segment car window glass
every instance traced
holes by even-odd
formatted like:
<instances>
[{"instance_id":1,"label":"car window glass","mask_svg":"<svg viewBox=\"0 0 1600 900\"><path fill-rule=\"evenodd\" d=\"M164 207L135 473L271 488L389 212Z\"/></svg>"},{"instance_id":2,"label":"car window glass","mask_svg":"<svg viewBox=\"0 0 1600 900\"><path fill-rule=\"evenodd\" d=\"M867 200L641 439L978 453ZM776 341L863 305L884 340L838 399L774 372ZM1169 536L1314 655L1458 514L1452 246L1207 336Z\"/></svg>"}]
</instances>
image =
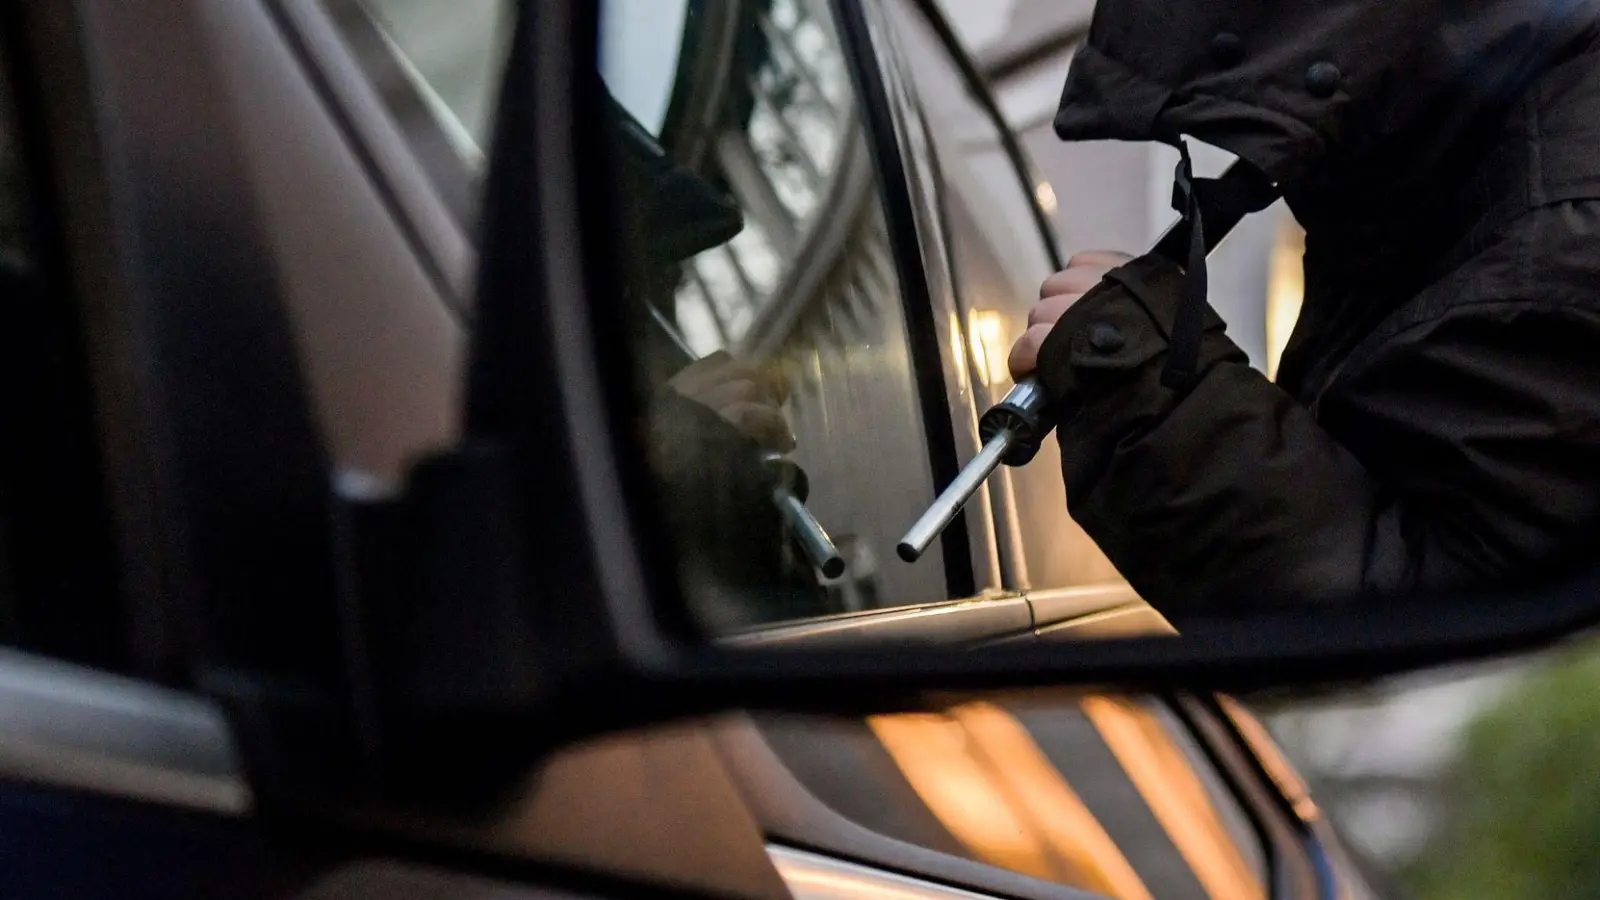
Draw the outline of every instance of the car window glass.
<instances>
[{"instance_id":1,"label":"car window glass","mask_svg":"<svg viewBox=\"0 0 1600 900\"><path fill-rule=\"evenodd\" d=\"M609 0L600 7L600 75L609 97L606 115L624 148L620 218L633 224L620 259L628 323L634 331L648 421L642 424L690 595L720 631L833 613L861 611L947 599L943 561L937 547L913 568L894 559L894 542L934 493L904 323L899 276L890 253L882 202L840 42L825 2L778 0L729 4L700 0ZM506 0L324 0L357 60L465 225L471 229L510 9ZM749 385L719 363L729 359L761 371L761 387L784 393L748 397ZM823 528L835 554L802 540L806 520ZM689 361L714 356L687 372Z\"/></svg>"},{"instance_id":2,"label":"car window glass","mask_svg":"<svg viewBox=\"0 0 1600 900\"><path fill-rule=\"evenodd\" d=\"M1074 704L1023 702L1013 709L1062 775L1076 785L1088 807L1095 812L1153 896L1163 898L1193 897L1214 900L1265 900L1265 870L1260 845L1236 799L1222 788L1219 777L1194 738L1162 703L1151 698L1121 695L1090 695Z\"/></svg>"},{"instance_id":3,"label":"car window glass","mask_svg":"<svg viewBox=\"0 0 1600 900\"><path fill-rule=\"evenodd\" d=\"M1267 854L1260 837L1238 797L1231 792L1221 774L1210 760L1199 739L1183 725L1169 707L1152 701L1145 705L1164 727L1172 748L1181 753L1205 792L1205 804L1210 808L1206 818L1225 831L1238 851L1243 868L1251 874L1257 885L1269 884L1270 874L1267 867ZM1273 746L1251 742L1251 749L1262 764L1269 768L1286 765ZM1232 710L1228 698L1219 697L1227 710Z\"/></svg>"},{"instance_id":4,"label":"car window glass","mask_svg":"<svg viewBox=\"0 0 1600 900\"><path fill-rule=\"evenodd\" d=\"M624 314L634 336L647 420L642 427L689 597L708 624L723 631L808 616L857 611L947 599L945 576L937 548L913 567L895 558L896 541L934 495L901 298L901 277L891 256L883 203L840 39L826 3L784 0L732 4L697 0L683 4L607 3L602 34L602 72L610 97L625 235ZM803 507L836 546L844 571L831 571L792 502L803 497Z\"/></svg>"},{"instance_id":5,"label":"car window glass","mask_svg":"<svg viewBox=\"0 0 1600 900\"><path fill-rule=\"evenodd\" d=\"M1012 386L1006 362L1012 342L1025 329L1027 312L1052 267L1045 236L1037 226L1031 206L1039 202L1053 216L1056 204L1072 198L1057 198L1049 181L1034 177L1024 182L1005 153L1000 128L968 90L959 71L920 12L912 4L899 1L888 4L901 57L911 77L931 145L955 293L962 312L974 386L983 409L1003 397ZM1012 566L1018 587L1067 588L1121 580L1114 568L1067 512L1056 442L1048 439L1028 466L1003 470L990 484L1001 522L1014 522L1021 545Z\"/></svg>"}]
</instances>

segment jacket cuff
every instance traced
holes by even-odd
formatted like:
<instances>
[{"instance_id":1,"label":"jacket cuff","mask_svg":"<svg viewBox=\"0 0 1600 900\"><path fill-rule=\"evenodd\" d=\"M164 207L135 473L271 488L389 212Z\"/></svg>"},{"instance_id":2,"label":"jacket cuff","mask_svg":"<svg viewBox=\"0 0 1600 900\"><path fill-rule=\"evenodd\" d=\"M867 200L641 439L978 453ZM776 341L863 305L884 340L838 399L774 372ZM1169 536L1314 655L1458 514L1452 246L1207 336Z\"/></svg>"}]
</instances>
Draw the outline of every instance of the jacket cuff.
<instances>
[{"instance_id":1,"label":"jacket cuff","mask_svg":"<svg viewBox=\"0 0 1600 900\"><path fill-rule=\"evenodd\" d=\"M1150 389L1142 375L1163 365L1186 276L1180 267L1161 257L1146 255L1112 271L1061 317L1039 350L1037 376L1059 409L1061 421L1105 392L1138 385L1141 391ZM1226 360L1243 355L1223 333L1226 324L1207 304L1197 375Z\"/></svg>"}]
</instances>

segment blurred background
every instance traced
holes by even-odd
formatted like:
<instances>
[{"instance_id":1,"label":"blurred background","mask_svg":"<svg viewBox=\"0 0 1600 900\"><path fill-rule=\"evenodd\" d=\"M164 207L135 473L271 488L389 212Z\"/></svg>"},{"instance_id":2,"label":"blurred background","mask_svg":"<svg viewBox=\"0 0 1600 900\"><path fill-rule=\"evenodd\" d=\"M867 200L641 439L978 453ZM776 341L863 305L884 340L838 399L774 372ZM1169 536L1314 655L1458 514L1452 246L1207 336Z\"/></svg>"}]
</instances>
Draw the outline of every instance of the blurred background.
<instances>
[{"instance_id":1,"label":"blurred background","mask_svg":"<svg viewBox=\"0 0 1600 900\"><path fill-rule=\"evenodd\" d=\"M1530 657L1446 670L1331 692L1252 704L1348 838L1420 898L1600 897L1600 867L1593 863L1600 835L1600 656L1581 646ZM1175 153L1167 148L1120 144L1063 144L1050 125L1068 65L1089 24L1093 0L939 0L957 33L990 81L1006 117L1031 154L1038 177L1034 195L1052 215L1065 253L1098 248L1140 253L1174 220L1168 203ZM1211 263L1211 299L1252 363L1271 375L1299 310L1302 234L1281 203L1239 226ZM501 0L382 0L389 33L426 74L423 80L473 137L483 134L494 55L482 51L490 42ZM994 142L972 142L966 161L979 176L1008 177ZM640 16L675 0L632 0ZM1198 162L1214 173L1226 160L1215 154Z\"/></svg>"}]
</instances>

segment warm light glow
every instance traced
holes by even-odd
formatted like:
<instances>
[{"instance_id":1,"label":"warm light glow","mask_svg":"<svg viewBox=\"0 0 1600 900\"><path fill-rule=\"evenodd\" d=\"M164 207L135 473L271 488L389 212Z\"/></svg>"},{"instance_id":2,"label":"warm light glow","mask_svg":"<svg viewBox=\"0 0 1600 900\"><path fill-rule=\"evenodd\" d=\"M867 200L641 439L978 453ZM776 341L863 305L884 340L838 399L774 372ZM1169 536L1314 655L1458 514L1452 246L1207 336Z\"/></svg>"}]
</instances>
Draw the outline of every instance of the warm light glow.
<instances>
[{"instance_id":1,"label":"warm light glow","mask_svg":"<svg viewBox=\"0 0 1600 900\"><path fill-rule=\"evenodd\" d=\"M914 790L942 825L977 857L990 864L1091 891L1120 900L1151 900L1151 895L1121 851L1018 720L1005 710L992 704L976 703L958 707L945 714L905 714L868 717L868 724Z\"/></svg>"},{"instance_id":2,"label":"warm light glow","mask_svg":"<svg viewBox=\"0 0 1600 900\"><path fill-rule=\"evenodd\" d=\"M953 310L949 314L950 339L953 346L959 347L965 338L961 320L958 312ZM958 352L951 353L956 371L957 384L964 387L967 383L967 356L977 354L965 354Z\"/></svg>"},{"instance_id":3,"label":"warm light glow","mask_svg":"<svg viewBox=\"0 0 1600 900\"><path fill-rule=\"evenodd\" d=\"M1320 811L1310 794L1308 787L1282 753L1266 728L1247 710L1231 697L1218 695L1219 702L1276 783L1281 793L1291 801L1297 814L1305 821L1314 821L1320 817Z\"/></svg>"},{"instance_id":4,"label":"warm light glow","mask_svg":"<svg viewBox=\"0 0 1600 900\"><path fill-rule=\"evenodd\" d=\"M868 717L868 724L914 790L946 829L981 859L993 865L1052 881L1063 875L1055 868L1049 853L1016 805L999 789L981 762L972 755L966 732L958 722L939 714L905 714Z\"/></svg>"},{"instance_id":5,"label":"warm light glow","mask_svg":"<svg viewBox=\"0 0 1600 900\"><path fill-rule=\"evenodd\" d=\"M1058 200L1051 184L1046 181L1040 181L1035 188L1035 197L1040 207L1048 214L1053 215L1057 212Z\"/></svg>"},{"instance_id":6,"label":"warm light glow","mask_svg":"<svg viewBox=\"0 0 1600 900\"><path fill-rule=\"evenodd\" d=\"M1243 857L1189 761L1154 714L1135 701L1120 697L1094 696L1080 701L1083 710L1101 735L1212 900L1265 900L1265 890Z\"/></svg>"},{"instance_id":7,"label":"warm light glow","mask_svg":"<svg viewBox=\"0 0 1600 900\"><path fill-rule=\"evenodd\" d=\"M1007 362L1010 353L1011 339L1008 317L998 311L986 310L974 310L969 315L967 334L974 366L974 378L979 382L990 386L1005 385L1011 382Z\"/></svg>"},{"instance_id":8,"label":"warm light glow","mask_svg":"<svg viewBox=\"0 0 1600 900\"><path fill-rule=\"evenodd\" d=\"M1304 291L1303 275L1304 233L1298 224L1286 216L1282 222L1271 254L1266 309L1267 373L1269 378L1275 378L1280 358L1300 313Z\"/></svg>"},{"instance_id":9,"label":"warm light glow","mask_svg":"<svg viewBox=\"0 0 1600 900\"><path fill-rule=\"evenodd\" d=\"M951 713L965 728L976 749L1017 805L1024 809L1047 844L1078 876L1074 882L1090 891L1121 900L1152 900L1152 895L1120 849L1019 720L998 705L978 702L956 707Z\"/></svg>"},{"instance_id":10,"label":"warm light glow","mask_svg":"<svg viewBox=\"0 0 1600 900\"><path fill-rule=\"evenodd\" d=\"M930 889L912 881L907 885L897 884L891 880L894 876L867 870L870 874L844 874L802 867L779 859L776 866L795 900L898 900L927 900L931 897L968 896L939 888Z\"/></svg>"}]
</instances>

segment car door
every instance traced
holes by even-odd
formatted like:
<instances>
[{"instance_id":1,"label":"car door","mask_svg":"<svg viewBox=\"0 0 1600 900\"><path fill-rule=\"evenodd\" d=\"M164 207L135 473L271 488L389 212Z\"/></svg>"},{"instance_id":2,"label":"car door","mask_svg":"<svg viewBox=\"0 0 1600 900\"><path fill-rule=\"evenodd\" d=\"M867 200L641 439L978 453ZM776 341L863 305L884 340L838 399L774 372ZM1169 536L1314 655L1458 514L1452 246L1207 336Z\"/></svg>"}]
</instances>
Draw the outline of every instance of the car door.
<instances>
[{"instance_id":1,"label":"car door","mask_svg":"<svg viewBox=\"0 0 1600 900\"><path fill-rule=\"evenodd\" d=\"M823 580L816 607L776 619L745 611L739 641L768 643L892 635L970 641L1032 635L1038 625L1071 620L1076 636L1115 626L1134 598L1118 583L1022 596L1005 572L996 517L980 504L944 545L915 569L899 568L885 551L963 453L956 422L969 422L983 402L970 373L993 359L967 354L972 318L956 305L957 268L933 249L913 210L930 195L907 167L895 130L872 135L865 105L889 101L862 4L776 3L697 5L646 35L683 34L669 68L607 74L613 94L678 157L729 190L747 217L741 236L687 260L671 296L656 311L672 338L698 355L729 347L751 357L780 360L797 384L790 407L799 442L794 455L814 484L808 504L851 560L843 578ZM1205 759L1206 745L1163 704L1136 698L1071 698L1040 708L974 704L927 716L840 720L746 717L710 729L712 743L767 839L769 856L797 894L827 878L871 884L892 874L927 885L956 884L1000 896L1060 896L1064 885L1110 896L1255 896L1267 879L1257 808ZM312 69L324 72L324 101L339 111L400 216L414 219L412 240L434 259L444 286L462 282L451 249L470 243L482 123L473 126L473 67L495 56L495 19L448 15L430 4L378 0L368 3L284 3L283 19ZM962 806L941 784L972 784L1004 824L996 842L990 817ZM661 6L619 4L602 9L602 37L625 49L638 31L605 32L604 17L660 14ZM444 20L476 42L426 41ZM546 832L544 852L574 852ZM1020 802L1036 789L1051 799L1043 805ZM636 735L642 747L661 746L658 737ZM421 173L419 197L404 188Z\"/></svg>"}]
</instances>

